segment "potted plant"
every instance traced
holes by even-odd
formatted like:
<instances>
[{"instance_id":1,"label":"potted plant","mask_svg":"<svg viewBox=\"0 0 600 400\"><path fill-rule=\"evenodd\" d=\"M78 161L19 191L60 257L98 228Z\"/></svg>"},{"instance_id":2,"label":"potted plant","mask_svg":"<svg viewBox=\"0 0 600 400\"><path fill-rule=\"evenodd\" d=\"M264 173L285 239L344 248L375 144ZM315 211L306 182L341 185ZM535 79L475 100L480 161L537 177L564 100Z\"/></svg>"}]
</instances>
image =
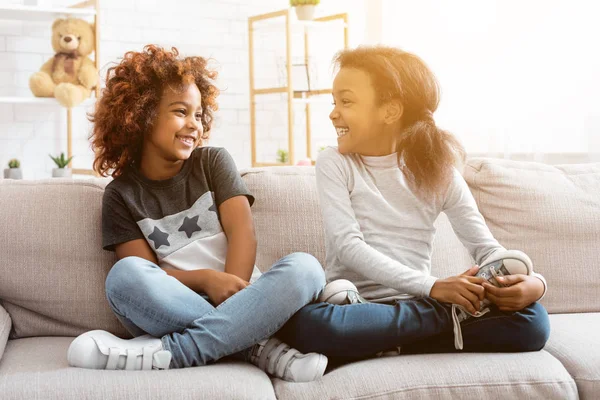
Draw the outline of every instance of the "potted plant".
<instances>
[{"instance_id":1,"label":"potted plant","mask_svg":"<svg viewBox=\"0 0 600 400\"><path fill-rule=\"evenodd\" d=\"M284 164L287 164L289 158L289 154L288 151L281 149L280 148L277 152L277 162Z\"/></svg>"},{"instance_id":2,"label":"potted plant","mask_svg":"<svg viewBox=\"0 0 600 400\"><path fill-rule=\"evenodd\" d=\"M8 169L4 169L4 178L9 179L22 179L22 172L20 168L20 162L16 159L11 159L8 163Z\"/></svg>"},{"instance_id":3,"label":"potted plant","mask_svg":"<svg viewBox=\"0 0 600 400\"><path fill-rule=\"evenodd\" d=\"M52 177L61 177L68 178L72 176L72 172L70 168L66 168L69 164L73 157L65 159L64 153L61 153L60 156L54 157L51 155L49 155L51 159L55 162L57 168L53 168L52 173Z\"/></svg>"},{"instance_id":4,"label":"potted plant","mask_svg":"<svg viewBox=\"0 0 600 400\"><path fill-rule=\"evenodd\" d=\"M296 14L299 20L313 20L316 6L320 3L320 0L290 0L290 5L295 8Z\"/></svg>"}]
</instances>

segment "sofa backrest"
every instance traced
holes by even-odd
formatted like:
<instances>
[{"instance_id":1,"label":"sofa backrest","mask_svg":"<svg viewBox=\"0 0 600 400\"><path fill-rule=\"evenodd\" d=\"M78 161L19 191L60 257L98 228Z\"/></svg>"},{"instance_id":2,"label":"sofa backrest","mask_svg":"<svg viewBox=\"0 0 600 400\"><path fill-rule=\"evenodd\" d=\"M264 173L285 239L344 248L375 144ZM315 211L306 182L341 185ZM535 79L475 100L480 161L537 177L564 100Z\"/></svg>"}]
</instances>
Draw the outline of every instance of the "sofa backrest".
<instances>
[{"instance_id":1,"label":"sofa backrest","mask_svg":"<svg viewBox=\"0 0 600 400\"><path fill-rule=\"evenodd\" d=\"M91 329L105 329L124 337L128 334L111 312L104 295L104 279L116 260L114 254L101 249L101 202L107 179L70 180L53 179L38 181L0 180L0 301L10 314L13 321L12 338L55 335L74 336ZM472 159L466 166L464 175L494 236L507 248L521 249L530 255L537 271L544 274L550 287L543 303L550 312L600 311L600 269L596 268L600 241L600 164L576 165L555 167L539 164L498 160ZM307 167L276 167L243 170L242 177L257 200L252 208L258 241L257 265L264 270L281 257L295 251L311 252L324 264L324 234L316 193L314 169ZM443 277L462 272L473 263L454 233L446 217L442 213L436 222L437 232L433 249L432 274Z\"/></svg>"},{"instance_id":2,"label":"sofa backrest","mask_svg":"<svg viewBox=\"0 0 600 400\"><path fill-rule=\"evenodd\" d=\"M531 162L521 162L499 159L478 158L470 160L463 174L491 231L499 242L506 248L523 250L531 257L536 271L542 273L548 281L548 291L542 303L551 312L600 312L600 270L598 266L600 250L600 163L554 166Z\"/></svg>"},{"instance_id":3,"label":"sofa backrest","mask_svg":"<svg viewBox=\"0 0 600 400\"><path fill-rule=\"evenodd\" d=\"M0 300L11 316L13 323L11 338L38 336L75 336L87 330L101 328L123 336L128 334L110 310L104 292L104 282L109 269L115 261L114 254L101 250L101 211L102 195L108 179L73 180L56 178L51 180L29 181L0 180Z\"/></svg>"},{"instance_id":4,"label":"sofa backrest","mask_svg":"<svg viewBox=\"0 0 600 400\"><path fill-rule=\"evenodd\" d=\"M534 270L543 274L547 280L549 288L542 302L550 313L573 312L600 312L600 269L595 267L600 251L600 164L550 166L545 164L497 159L475 158L469 160L464 170L464 176L492 233L505 248L525 251L534 263ZM279 167L242 170L243 178L256 199L253 211L259 245L257 262L262 271L288 252L303 251L313 254L324 264L324 237L315 184L314 168ZM446 216L442 212L435 224L437 229L432 256L432 275L439 277L445 277L461 273L474 263L454 233Z\"/></svg>"}]
</instances>

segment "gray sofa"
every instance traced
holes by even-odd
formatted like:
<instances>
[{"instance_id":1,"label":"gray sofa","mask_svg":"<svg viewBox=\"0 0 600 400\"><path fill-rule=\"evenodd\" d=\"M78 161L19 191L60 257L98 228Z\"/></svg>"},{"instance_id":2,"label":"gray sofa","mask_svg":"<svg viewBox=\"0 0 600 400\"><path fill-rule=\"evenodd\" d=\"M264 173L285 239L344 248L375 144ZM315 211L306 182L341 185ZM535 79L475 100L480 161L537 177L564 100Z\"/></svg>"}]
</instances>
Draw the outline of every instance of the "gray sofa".
<instances>
[{"instance_id":1,"label":"gray sofa","mask_svg":"<svg viewBox=\"0 0 600 400\"><path fill-rule=\"evenodd\" d=\"M250 364L226 362L204 367L164 371L94 371L67 367L66 351L74 336L91 329L104 329L125 337L126 333L109 309L104 296L104 279L115 259L113 254L101 250L101 198L108 179L22 181L0 180L0 399L274 399L428 399L432 398L493 399L597 399L600 393L600 164L555 166L494 159L470 159L463 173L492 232L505 247L525 250L534 261L536 270L544 274L550 287L543 303L551 314L552 334L543 351L518 354L446 354L401 356L370 359L339 367L313 383L290 383L271 378ZM323 233L315 189L314 169L309 167L282 167L242 170L243 178L257 199L253 211L259 243L257 264L263 269L288 252L305 251L324 261ZM472 262L442 213L436 224L438 229L433 252L433 274L444 277L465 270Z\"/></svg>"}]
</instances>

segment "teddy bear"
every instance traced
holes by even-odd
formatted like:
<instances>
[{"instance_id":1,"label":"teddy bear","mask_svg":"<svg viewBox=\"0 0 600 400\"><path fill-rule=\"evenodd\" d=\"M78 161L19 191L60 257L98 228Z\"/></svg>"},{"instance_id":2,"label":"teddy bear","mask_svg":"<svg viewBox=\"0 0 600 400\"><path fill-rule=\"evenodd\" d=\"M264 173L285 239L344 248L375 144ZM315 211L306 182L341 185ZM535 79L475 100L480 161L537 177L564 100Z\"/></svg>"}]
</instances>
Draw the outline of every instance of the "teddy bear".
<instances>
[{"instance_id":1,"label":"teddy bear","mask_svg":"<svg viewBox=\"0 0 600 400\"><path fill-rule=\"evenodd\" d=\"M86 21L81 19L68 18L55 20L52 26L52 45L56 54L43 65L40 71L33 74L30 79L29 84L32 93L37 97L55 97L61 105L70 108L79 104L89 97L92 91L98 83L98 71L94 64L88 56L94 51L95 41L94 26Z\"/></svg>"}]
</instances>

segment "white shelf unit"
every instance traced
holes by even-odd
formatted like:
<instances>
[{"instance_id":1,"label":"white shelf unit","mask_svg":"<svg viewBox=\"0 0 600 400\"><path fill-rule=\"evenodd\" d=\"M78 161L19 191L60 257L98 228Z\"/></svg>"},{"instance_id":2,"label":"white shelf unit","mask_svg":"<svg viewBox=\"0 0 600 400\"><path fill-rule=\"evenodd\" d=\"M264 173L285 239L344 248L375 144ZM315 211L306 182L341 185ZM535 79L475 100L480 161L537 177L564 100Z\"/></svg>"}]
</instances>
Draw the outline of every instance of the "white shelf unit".
<instances>
[{"instance_id":1,"label":"white shelf unit","mask_svg":"<svg viewBox=\"0 0 600 400\"><path fill-rule=\"evenodd\" d=\"M25 104L38 105L61 106L55 98L42 98L30 96L0 96L0 103L7 104ZM94 103L96 97L92 97L86 100L79 106L86 106Z\"/></svg>"},{"instance_id":2,"label":"white shelf unit","mask_svg":"<svg viewBox=\"0 0 600 400\"><path fill-rule=\"evenodd\" d=\"M99 61L99 0L88 0L71 5L70 7L49 7L22 5L0 5L0 20L43 21L51 22L53 19L70 17L86 19L92 17L95 29L95 42L94 61L97 70L100 70ZM47 105L61 107L56 98L40 98L32 96L0 96L0 103L7 104L17 104ZM72 157L72 109L66 109L67 127L67 157ZM73 174L96 175L92 169L72 169ZM95 96L85 100L80 106L84 106L92 104L99 95L99 87L97 86L95 92Z\"/></svg>"}]
</instances>

